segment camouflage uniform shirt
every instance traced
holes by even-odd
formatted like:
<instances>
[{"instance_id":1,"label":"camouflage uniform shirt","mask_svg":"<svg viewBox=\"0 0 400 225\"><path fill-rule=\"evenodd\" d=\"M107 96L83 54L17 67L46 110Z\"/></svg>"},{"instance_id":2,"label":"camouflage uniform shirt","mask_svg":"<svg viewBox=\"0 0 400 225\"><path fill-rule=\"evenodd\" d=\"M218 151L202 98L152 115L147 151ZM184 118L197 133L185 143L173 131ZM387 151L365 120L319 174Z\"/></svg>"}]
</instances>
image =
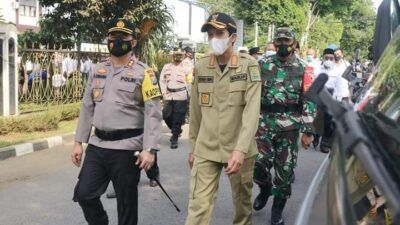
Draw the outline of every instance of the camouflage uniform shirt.
<instances>
[{"instance_id":1,"label":"camouflage uniform shirt","mask_svg":"<svg viewBox=\"0 0 400 225\"><path fill-rule=\"evenodd\" d=\"M271 107L281 106L285 107L298 105L299 110L298 111L278 113L261 110L260 127L265 127L270 131L274 132L295 130L299 130L303 133L314 134L314 129L312 124L315 116L315 104L306 100L303 95L302 88L305 64L298 58L294 55L289 58L287 62L281 62L275 54L273 56L265 58L259 61L262 81L262 91L261 106L263 109L267 109Z\"/></svg>"}]
</instances>

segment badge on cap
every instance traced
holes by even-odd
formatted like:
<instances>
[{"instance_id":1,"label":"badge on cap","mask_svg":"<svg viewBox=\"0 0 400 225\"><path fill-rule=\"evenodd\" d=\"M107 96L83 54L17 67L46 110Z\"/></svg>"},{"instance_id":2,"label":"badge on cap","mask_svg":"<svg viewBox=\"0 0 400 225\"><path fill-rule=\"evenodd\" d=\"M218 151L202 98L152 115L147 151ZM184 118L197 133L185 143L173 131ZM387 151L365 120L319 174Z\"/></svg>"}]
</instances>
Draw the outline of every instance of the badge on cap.
<instances>
[{"instance_id":1,"label":"badge on cap","mask_svg":"<svg viewBox=\"0 0 400 225\"><path fill-rule=\"evenodd\" d=\"M124 28L125 27L125 23L121 20L119 22L118 20L117 27L120 28Z\"/></svg>"}]
</instances>

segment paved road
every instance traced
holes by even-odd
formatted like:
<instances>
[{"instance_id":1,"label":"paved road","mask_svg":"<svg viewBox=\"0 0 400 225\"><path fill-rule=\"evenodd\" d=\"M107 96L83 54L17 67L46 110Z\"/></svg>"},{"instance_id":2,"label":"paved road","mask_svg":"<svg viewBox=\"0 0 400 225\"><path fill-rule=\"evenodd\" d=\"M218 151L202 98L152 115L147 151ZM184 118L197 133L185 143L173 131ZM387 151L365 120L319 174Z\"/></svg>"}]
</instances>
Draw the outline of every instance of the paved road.
<instances>
[{"instance_id":1,"label":"paved road","mask_svg":"<svg viewBox=\"0 0 400 225\"><path fill-rule=\"evenodd\" d=\"M71 200L73 190L79 170L70 163L70 151L72 147L72 142L67 144L16 158L0 161L0 225L73 225L86 224L79 206ZM165 128L163 134L163 151L159 154L161 173L161 181L174 200L182 210L181 214L176 212L159 188L149 188L147 178L143 172L139 189L139 225L183 225L187 214L189 171L186 161L188 150L187 129L186 125L179 150L171 150L168 146L169 134ZM285 209L284 216L288 225L293 224L298 210L301 205L309 184L325 155L313 150L306 151L302 150L299 155L299 164L296 170L296 180L293 186L293 195ZM233 211L229 181L224 174L221 180L220 187L212 221L212 225L228 225L232 223ZM254 212L253 217L253 225L269 224L271 201L262 212ZM110 218L110 225L117 224L116 215L116 201L103 198L103 202ZM259 191L254 187L254 197Z\"/></svg>"}]
</instances>

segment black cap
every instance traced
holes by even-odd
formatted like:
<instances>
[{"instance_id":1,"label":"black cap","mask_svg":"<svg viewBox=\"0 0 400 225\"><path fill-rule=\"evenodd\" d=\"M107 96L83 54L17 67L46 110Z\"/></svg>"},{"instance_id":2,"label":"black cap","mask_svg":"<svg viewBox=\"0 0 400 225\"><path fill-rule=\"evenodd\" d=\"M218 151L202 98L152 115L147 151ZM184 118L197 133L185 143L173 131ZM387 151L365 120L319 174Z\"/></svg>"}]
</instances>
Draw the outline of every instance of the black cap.
<instances>
[{"instance_id":1,"label":"black cap","mask_svg":"<svg viewBox=\"0 0 400 225\"><path fill-rule=\"evenodd\" d=\"M136 28L134 24L127 20L122 18L118 18L120 19L112 19L109 24L107 28L108 31L107 32L108 34L114 32L121 32L135 36L136 34Z\"/></svg>"},{"instance_id":2,"label":"black cap","mask_svg":"<svg viewBox=\"0 0 400 225\"><path fill-rule=\"evenodd\" d=\"M233 31L233 33L236 33L237 29L236 23L232 17L224 13L218 12L211 14L207 20L203 25L201 28L201 32L207 32L211 26L219 30L228 29Z\"/></svg>"},{"instance_id":3,"label":"black cap","mask_svg":"<svg viewBox=\"0 0 400 225\"><path fill-rule=\"evenodd\" d=\"M335 51L336 50L334 50L330 48L326 48L323 52L323 55L330 54L332 54L333 55Z\"/></svg>"},{"instance_id":4,"label":"black cap","mask_svg":"<svg viewBox=\"0 0 400 225\"><path fill-rule=\"evenodd\" d=\"M260 48L258 47L254 47L250 49L249 52L250 55L257 54L262 54L262 52L260 52Z\"/></svg>"},{"instance_id":5,"label":"black cap","mask_svg":"<svg viewBox=\"0 0 400 225\"><path fill-rule=\"evenodd\" d=\"M183 49L187 54L188 52L193 53L193 51L191 47L186 47Z\"/></svg>"},{"instance_id":6,"label":"black cap","mask_svg":"<svg viewBox=\"0 0 400 225\"><path fill-rule=\"evenodd\" d=\"M180 48L174 48L173 51L173 55L183 55L184 53L182 49Z\"/></svg>"}]
</instances>

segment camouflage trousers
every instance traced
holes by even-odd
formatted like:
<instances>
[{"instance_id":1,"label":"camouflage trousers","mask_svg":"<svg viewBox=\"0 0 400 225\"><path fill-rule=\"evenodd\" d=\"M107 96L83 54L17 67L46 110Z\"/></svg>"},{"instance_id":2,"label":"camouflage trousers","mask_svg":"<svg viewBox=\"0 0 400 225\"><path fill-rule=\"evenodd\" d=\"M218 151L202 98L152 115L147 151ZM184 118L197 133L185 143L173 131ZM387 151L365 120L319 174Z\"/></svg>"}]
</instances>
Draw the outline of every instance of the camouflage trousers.
<instances>
[{"instance_id":1,"label":"camouflage trousers","mask_svg":"<svg viewBox=\"0 0 400 225\"><path fill-rule=\"evenodd\" d=\"M256 139L259 153L258 154L256 160L254 172L254 182L261 187L265 187L272 186L272 195L279 198L289 198L291 194L291 188L292 178L294 175L294 169L297 165L298 147L297 143L299 135L299 130L274 132L270 131L264 127L259 127L259 128L256 134ZM275 175L272 179L271 170L274 167Z\"/></svg>"}]
</instances>

